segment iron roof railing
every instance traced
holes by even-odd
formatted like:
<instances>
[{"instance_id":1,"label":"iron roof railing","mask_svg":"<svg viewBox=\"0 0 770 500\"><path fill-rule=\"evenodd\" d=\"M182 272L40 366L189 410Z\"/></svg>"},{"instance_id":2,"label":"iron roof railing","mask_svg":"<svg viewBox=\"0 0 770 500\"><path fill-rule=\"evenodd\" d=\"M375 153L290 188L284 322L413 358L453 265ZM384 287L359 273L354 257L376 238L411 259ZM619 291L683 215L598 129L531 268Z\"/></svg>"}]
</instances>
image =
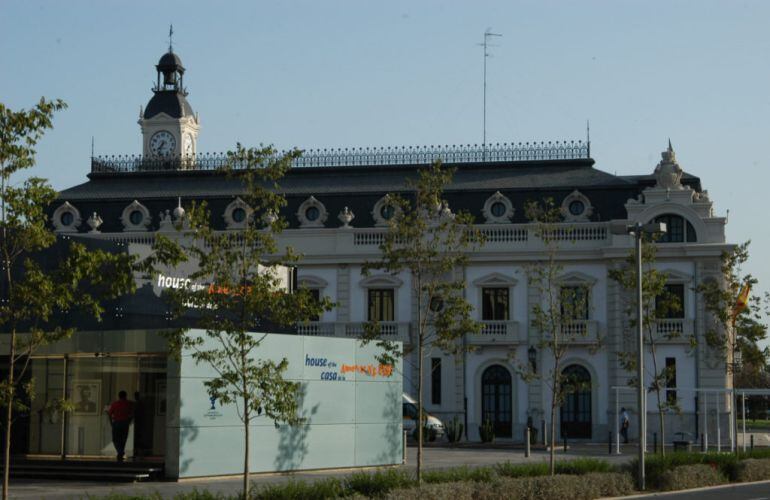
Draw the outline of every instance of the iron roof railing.
<instances>
[{"instance_id":1,"label":"iron roof railing","mask_svg":"<svg viewBox=\"0 0 770 500\"><path fill-rule=\"evenodd\" d=\"M299 168L417 165L429 164L438 159L450 164L561 160L590 159L590 143L581 141L556 141L552 142L501 143L488 145L417 146L325 149L307 150L295 160L293 166ZM229 161L226 153L205 153L189 156L158 156L122 155L91 157L91 173L121 173L186 170L210 171L225 167Z\"/></svg>"}]
</instances>

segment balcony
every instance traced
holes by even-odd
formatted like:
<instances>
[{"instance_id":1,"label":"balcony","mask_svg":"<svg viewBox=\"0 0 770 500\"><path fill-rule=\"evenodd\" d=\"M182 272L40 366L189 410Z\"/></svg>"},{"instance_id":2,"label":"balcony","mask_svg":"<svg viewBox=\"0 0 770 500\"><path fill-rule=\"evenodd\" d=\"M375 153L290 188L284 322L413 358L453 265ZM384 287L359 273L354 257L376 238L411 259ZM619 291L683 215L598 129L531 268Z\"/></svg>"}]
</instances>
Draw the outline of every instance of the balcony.
<instances>
[{"instance_id":1,"label":"balcony","mask_svg":"<svg viewBox=\"0 0 770 500\"><path fill-rule=\"evenodd\" d=\"M475 345L513 345L520 342L519 333L518 322L514 321L482 321L483 327L481 331L477 334L468 334L466 338L469 343Z\"/></svg>"},{"instance_id":2,"label":"balcony","mask_svg":"<svg viewBox=\"0 0 770 500\"><path fill-rule=\"evenodd\" d=\"M296 324L296 331L298 335L335 337L346 338L363 336L366 323L358 322L353 323L349 322L309 322L308 324ZM394 341L400 341L406 344L411 344L410 329L410 323L406 322L380 322L381 334L381 338Z\"/></svg>"},{"instance_id":3,"label":"balcony","mask_svg":"<svg viewBox=\"0 0 770 500\"><path fill-rule=\"evenodd\" d=\"M694 325L692 319L680 318L669 318L665 319L659 319L654 321L655 334L658 341L669 343L689 343L689 338L694 334Z\"/></svg>"},{"instance_id":4,"label":"balcony","mask_svg":"<svg viewBox=\"0 0 770 500\"><path fill-rule=\"evenodd\" d=\"M581 320L571 320L561 325L561 341L572 344L591 344L598 341L598 322L594 320L579 319Z\"/></svg>"}]
</instances>

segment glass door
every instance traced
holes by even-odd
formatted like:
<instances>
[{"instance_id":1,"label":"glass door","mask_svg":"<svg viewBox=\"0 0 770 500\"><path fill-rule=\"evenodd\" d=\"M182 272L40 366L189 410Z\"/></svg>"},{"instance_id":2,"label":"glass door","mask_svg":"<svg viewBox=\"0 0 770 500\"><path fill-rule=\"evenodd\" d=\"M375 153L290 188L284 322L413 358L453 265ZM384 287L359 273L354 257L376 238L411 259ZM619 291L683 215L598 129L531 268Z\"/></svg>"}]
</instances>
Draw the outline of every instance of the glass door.
<instances>
[{"instance_id":1,"label":"glass door","mask_svg":"<svg viewBox=\"0 0 770 500\"><path fill-rule=\"evenodd\" d=\"M66 429L66 455L71 456L115 456L116 452L112 442L112 429L107 411L111 403L117 399L119 391L126 391L130 400L138 390L138 357L74 357L69 359L67 374L67 397L74 405L73 411L69 413ZM134 456L134 425L131 425L126 446L126 457Z\"/></svg>"},{"instance_id":2,"label":"glass door","mask_svg":"<svg viewBox=\"0 0 770 500\"><path fill-rule=\"evenodd\" d=\"M62 418L61 405L64 395L64 382L65 362L63 358L35 358L30 361L29 372L34 382L35 397L30 401L27 422L28 445L26 452L31 454L52 455L61 455L62 449ZM24 434L24 430L20 428L14 428L14 433ZM22 452L21 448L16 448L17 452Z\"/></svg>"}]
</instances>

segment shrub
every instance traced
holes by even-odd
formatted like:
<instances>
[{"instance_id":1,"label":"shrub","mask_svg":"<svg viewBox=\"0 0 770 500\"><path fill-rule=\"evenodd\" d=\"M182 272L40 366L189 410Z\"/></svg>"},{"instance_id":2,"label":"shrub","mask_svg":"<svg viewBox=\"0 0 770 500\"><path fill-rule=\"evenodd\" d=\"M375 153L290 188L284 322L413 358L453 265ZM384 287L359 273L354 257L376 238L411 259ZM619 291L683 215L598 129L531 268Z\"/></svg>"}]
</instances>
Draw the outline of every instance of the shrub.
<instances>
[{"instance_id":1,"label":"shrub","mask_svg":"<svg viewBox=\"0 0 770 500\"><path fill-rule=\"evenodd\" d=\"M479 425L480 437L482 442L489 443L494 441L494 427L490 419L486 419L480 427Z\"/></svg>"},{"instance_id":2,"label":"shrub","mask_svg":"<svg viewBox=\"0 0 770 500\"><path fill-rule=\"evenodd\" d=\"M513 498L524 500L560 500L567 498L574 500L588 500L602 497L629 494L634 490L631 478L628 474L614 473L590 473L582 476L573 475L509 478L501 478L497 481L485 483L473 482L455 482L436 484L426 484L419 488L400 489L391 491L386 498L393 499L421 499L484 500L508 499Z\"/></svg>"},{"instance_id":3,"label":"shrub","mask_svg":"<svg viewBox=\"0 0 770 500\"><path fill-rule=\"evenodd\" d=\"M541 476L549 474L549 469L547 464L543 462L537 463L529 463L513 464L509 462L506 462L495 465L495 470L499 476L512 478Z\"/></svg>"},{"instance_id":4,"label":"shrub","mask_svg":"<svg viewBox=\"0 0 770 500\"><path fill-rule=\"evenodd\" d=\"M464 481L469 481L486 482L494 480L496 476L494 468L489 467L473 467L463 466L440 470L428 471L423 472L422 477L423 482L428 483L442 483Z\"/></svg>"},{"instance_id":5,"label":"shrub","mask_svg":"<svg viewBox=\"0 0 770 500\"><path fill-rule=\"evenodd\" d=\"M399 488L406 488L417 484L408 472L393 469L371 473L361 472L355 473L344 479L344 489L346 494L360 493L365 496L372 497L381 496L392 490Z\"/></svg>"},{"instance_id":6,"label":"shrub","mask_svg":"<svg viewBox=\"0 0 770 500\"><path fill-rule=\"evenodd\" d=\"M337 498L343 495L343 486L340 480L335 478L328 478L309 483L302 481L291 481L287 483L262 485L255 488L251 496L252 498L262 500L302 500L325 499L332 499Z\"/></svg>"},{"instance_id":7,"label":"shrub","mask_svg":"<svg viewBox=\"0 0 770 500\"><path fill-rule=\"evenodd\" d=\"M614 472L615 468L608 462L604 460L591 458L581 458L568 461L557 461L555 465L556 474L568 474L579 475L591 473L610 472Z\"/></svg>"},{"instance_id":8,"label":"shrub","mask_svg":"<svg viewBox=\"0 0 770 500\"><path fill-rule=\"evenodd\" d=\"M716 463L702 464L684 465L676 467L663 473L660 478L659 488L665 491L687 489L699 487L712 486L726 483L728 479L720 470Z\"/></svg>"},{"instance_id":9,"label":"shrub","mask_svg":"<svg viewBox=\"0 0 770 500\"><path fill-rule=\"evenodd\" d=\"M446 435L447 439L450 443L454 443L459 442L462 438L464 427L463 423L459 419L456 414L446 425Z\"/></svg>"},{"instance_id":10,"label":"shrub","mask_svg":"<svg viewBox=\"0 0 770 500\"><path fill-rule=\"evenodd\" d=\"M735 480L742 482L761 481L770 479L770 459L749 459L739 462L736 472L736 476Z\"/></svg>"},{"instance_id":11,"label":"shrub","mask_svg":"<svg viewBox=\"0 0 770 500\"><path fill-rule=\"evenodd\" d=\"M687 465L708 464L720 470L718 471L729 479L734 480L737 473L738 460L734 454L728 453L720 453L677 452L664 455L654 455L646 457L645 468L647 483L652 487L659 488L662 480L663 474L671 470L676 467ZM636 479L638 473L638 461L635 460L628 464L628 471L632 473Z\"/></svg>"}]
</instances>

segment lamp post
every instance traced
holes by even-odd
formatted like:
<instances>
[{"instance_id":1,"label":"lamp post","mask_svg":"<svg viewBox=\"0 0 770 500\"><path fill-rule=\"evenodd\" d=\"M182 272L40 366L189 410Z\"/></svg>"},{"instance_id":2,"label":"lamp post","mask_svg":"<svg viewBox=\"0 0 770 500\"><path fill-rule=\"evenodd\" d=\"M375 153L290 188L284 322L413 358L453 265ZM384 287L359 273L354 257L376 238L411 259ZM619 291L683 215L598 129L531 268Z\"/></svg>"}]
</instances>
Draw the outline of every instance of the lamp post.
<instances>
[{"instance_id":1,"label":"lamp post","mask_svg":"<svg viewBox=\"0 0 770 500\"><path fill-rule=\"evenodd\" d=\"M629 234L634 236L635 240L636 293L637 333L637 347L638 351L637 364L639 428L638 470L639 490L645 490L645 461L646 439L646 394L644 380L643 298L642 255L642 242L644 234L661 234L667 232L666 224L653 222L642 224L637 222L631 225L611 225L612 234Z\"/></svg>"}]
</instances>

